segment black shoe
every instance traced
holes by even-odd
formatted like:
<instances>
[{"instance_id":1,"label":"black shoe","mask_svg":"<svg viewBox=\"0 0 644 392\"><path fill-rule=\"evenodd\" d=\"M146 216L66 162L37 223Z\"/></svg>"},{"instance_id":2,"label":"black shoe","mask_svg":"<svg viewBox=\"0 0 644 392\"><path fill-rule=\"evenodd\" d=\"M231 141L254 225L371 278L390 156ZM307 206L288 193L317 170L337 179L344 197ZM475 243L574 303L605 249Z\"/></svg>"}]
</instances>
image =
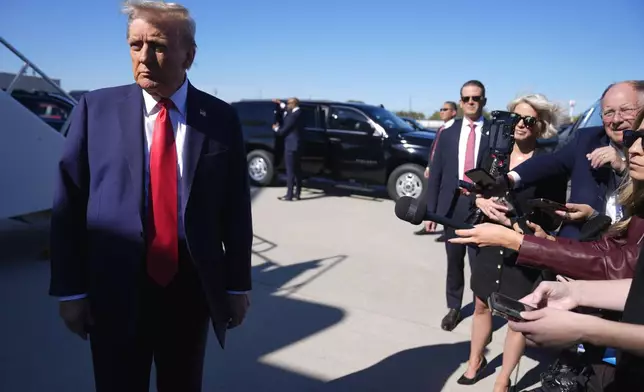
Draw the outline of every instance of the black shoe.
<instances>
[{"instance_id":1,"label":"black shoe","mask_svg":"<svg viewBox=\"0 0 644 392\"><path fill-rule=\"evenodd\" d=\"M298 194L294 196L294 200L301 200L301 198L299 194Z\"/></svg>"},{"instance_id":2,"label":"black shoe","mask_svg":"<svg viewBox=\"0 0 644 392\"><path fill-rule=\"evenodd\" d=\"M441 328L446 331L452 331L458 324L461 320L460 314L460 310L450 309L446 316L442 320L441 324Z\"/></svg>"},{"instance_id":3,"label":"black shoe","mask_svg":"<svg viewBox=\"0 0 644 392\"><path fill-rule=\"evenodd\" d=\"M292 201L294 197L286 195L284 196L278 197L279 200L284 201Z\"/></svg>"},{"instance_id":4,"label":"black shoe","mask_svg":"<svg viewBox=\"0 0 644 392\"><path fill-rule=\"evenodd\" d=\"M444 234L441 235L434 240L437 242L446 242L446 238Z\"/></svg>"},{"instance_id":5,"label":"black shoe","mask_svg":"<svg viewBox=\"0 0 644 392\"><path fill-rule=\"evenodd\" d=\"M485 357L483 356L480 364L478 369L477 369L474 377L472 378L467 378L464 373L457 381L458 384L463 385L472 385L476 383L482 378L484 370L488 364L488 363Z\"/></svg>"},{"instance_id":6,"label":"black shoe","mask_svg":"<svg viewBox=\"0 0 644 392\"><path fill-rule=\"evenodd\" d=\"M427 231L424 226L419 230L414 232L415 235L425 235L432 234L432 232Z\"/></svg>"}]
</instances>

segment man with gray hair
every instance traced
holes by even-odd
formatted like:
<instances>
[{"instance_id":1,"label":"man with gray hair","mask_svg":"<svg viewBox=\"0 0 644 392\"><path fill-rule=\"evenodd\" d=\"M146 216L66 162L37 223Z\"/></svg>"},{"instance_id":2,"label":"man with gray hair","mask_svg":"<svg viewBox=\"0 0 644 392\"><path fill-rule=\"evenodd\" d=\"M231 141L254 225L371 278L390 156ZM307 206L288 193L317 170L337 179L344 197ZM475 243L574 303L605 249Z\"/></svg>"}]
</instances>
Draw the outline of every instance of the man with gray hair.
<instances>
[{"instance_id":1,"label":"man with gray hair","mask_svg":"<svg viewBox=\"0 0 644 392\"><path fill-rule=\"evenodd\" d=\"M617 199L616 193L626 169L626 158L622 149L623 131L631 128L638 112L644 107L644 81L633 80L614 83L606 88L601 97L601 105L603 126L585 129L559 151L531 159L520 165L509 173L509 180L515 187L532 184L545 178L562 174L569 176L571 183L569 202L567 206L568 212L560 211L564 221L558 235L568 238L579 239L584 225L590 218L600 214L608 215L613 221L619 221L623 215Z\"/></svg>"},{"instance_id":2,"label":"man with gray hair","mask_svg":"<svg viewBox=\"0 0 644 392\"><path fill-rule=\"evenodd\" d=\"M91 343L96 388L98 392L148 392L151 365L154 360L159 391L201 392L206 341L210 322L223 348L226 330L241 325L249 305L247 293L251 288L252 221L246 160L239 118L231 106L193 87L186 77L196 55L195 24L186 8L175 3L145 1L127 3L125 9L128 19L127 35L135 83L85 93L74 109L64 151L58 169L58 181L51 224L51 273L50 294L60 298L60 314L69 329Z\"/></svg>"}]
</instances>

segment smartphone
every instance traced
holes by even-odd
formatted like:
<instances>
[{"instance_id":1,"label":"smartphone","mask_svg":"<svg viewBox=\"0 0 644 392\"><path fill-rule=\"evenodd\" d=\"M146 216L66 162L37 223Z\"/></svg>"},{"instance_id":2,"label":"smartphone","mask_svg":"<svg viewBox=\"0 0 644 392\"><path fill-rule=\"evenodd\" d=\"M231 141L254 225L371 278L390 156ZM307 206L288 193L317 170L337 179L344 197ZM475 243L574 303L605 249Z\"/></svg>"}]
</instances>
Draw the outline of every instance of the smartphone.
<instances>
[{"instance_id":1,"label":"smartphone","mask_svg":"<svg viewBox=\"0 0 644 392\"><path fill-rule=\"evenodd\" d=\"M491 310L493 315L499 316L511 321L518 321L516 322L526 321L520 316L520 312L537 310L535 308L519 301L494 291L488 299L488 305Z\"/></svg>"},{"instance_id":2,"label":"smartphone","mask_svg":"<svg viewBox=\"0 0 644 392\"><path fill-rule=\"evenodd\" d=\"M467 172L463 173L477 185L484 188L497 184L495 178L484 169L480 168L476 168L467 171Z\"/></svg>"},{"instance_id":3,"label":"smartphone","mask_svg":"<svg viewBox=\"0 0 644 392\"><path fill-rule=\"evenodd\" d=\"M570 210L565 205L547 199L540 198L528 200L528 204L531 208L535 208L545 210L549 212L553 212L558 210L567 212Z\"/></svg>"}]
</instances>

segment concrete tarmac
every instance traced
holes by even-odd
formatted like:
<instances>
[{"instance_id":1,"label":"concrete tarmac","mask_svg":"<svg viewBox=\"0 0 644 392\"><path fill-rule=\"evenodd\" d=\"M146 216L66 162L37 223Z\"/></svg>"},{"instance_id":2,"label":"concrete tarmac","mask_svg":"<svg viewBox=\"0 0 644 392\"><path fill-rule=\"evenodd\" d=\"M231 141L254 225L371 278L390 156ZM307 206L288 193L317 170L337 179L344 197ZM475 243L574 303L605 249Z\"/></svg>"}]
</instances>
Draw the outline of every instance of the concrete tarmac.
<instances>
[{"instance_id":1,"label":"concrete tarmac","mask_svg":"<svg viewBox=\"0 0 644 392\"><path fill-rule=\"evenodd\" d=\"M444 244L435 242L436 236L413 236L416 227L395 218L393 201L373 196L361 196L338 190L305 189L302 201L287 203L276 199L285 192L283 188L265 188L254 192L254 232L253 265L254 285L250 312L244 325L230 332L226 350L222 352L211 335L208 347L203 391L251 392L304 391L398 391L402 392L465 391L491 391L500 365L506 327L496 319L493 339L485 354L489 362L485 378L473 386L459 386L456 382L465 369L469 351L472 305L472 295L467 286L464 300L466 317L453 332L441 331L440 322L446 311L444 290L446 263ZM42 253L47 241L47 226L1 221L0 226L0 392L80 392L93 390L93 375L88 344L67 331L57 315L56 300L47 296L49 265ZM519 367L519 391L531 387L553 357L536 350L528 350Z\"/></svg>"}]
</instances>

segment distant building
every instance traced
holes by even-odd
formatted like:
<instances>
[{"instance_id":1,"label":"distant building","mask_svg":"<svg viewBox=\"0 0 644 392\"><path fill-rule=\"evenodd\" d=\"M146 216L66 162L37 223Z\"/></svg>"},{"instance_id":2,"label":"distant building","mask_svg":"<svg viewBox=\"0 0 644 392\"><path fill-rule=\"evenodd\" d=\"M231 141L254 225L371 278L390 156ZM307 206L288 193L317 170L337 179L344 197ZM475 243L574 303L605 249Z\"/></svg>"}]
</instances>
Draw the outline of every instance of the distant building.
<instances>
[{"instance_id":1,"label":"distant building","mask_svg":"<svg viewBox=\"0 0 644 392\"><path fill-rule=\"evenodd\" d=\"M57 93L58 91L44 79L36 76L32 76L22 75L14 87L15 90L36 91L40 91L53 93ZM6 90L17 75L12 73L0 72L0 87L2 90ZM56 85L60 86L60 79L51 79Z\"/></svg>"}]
</instances>

